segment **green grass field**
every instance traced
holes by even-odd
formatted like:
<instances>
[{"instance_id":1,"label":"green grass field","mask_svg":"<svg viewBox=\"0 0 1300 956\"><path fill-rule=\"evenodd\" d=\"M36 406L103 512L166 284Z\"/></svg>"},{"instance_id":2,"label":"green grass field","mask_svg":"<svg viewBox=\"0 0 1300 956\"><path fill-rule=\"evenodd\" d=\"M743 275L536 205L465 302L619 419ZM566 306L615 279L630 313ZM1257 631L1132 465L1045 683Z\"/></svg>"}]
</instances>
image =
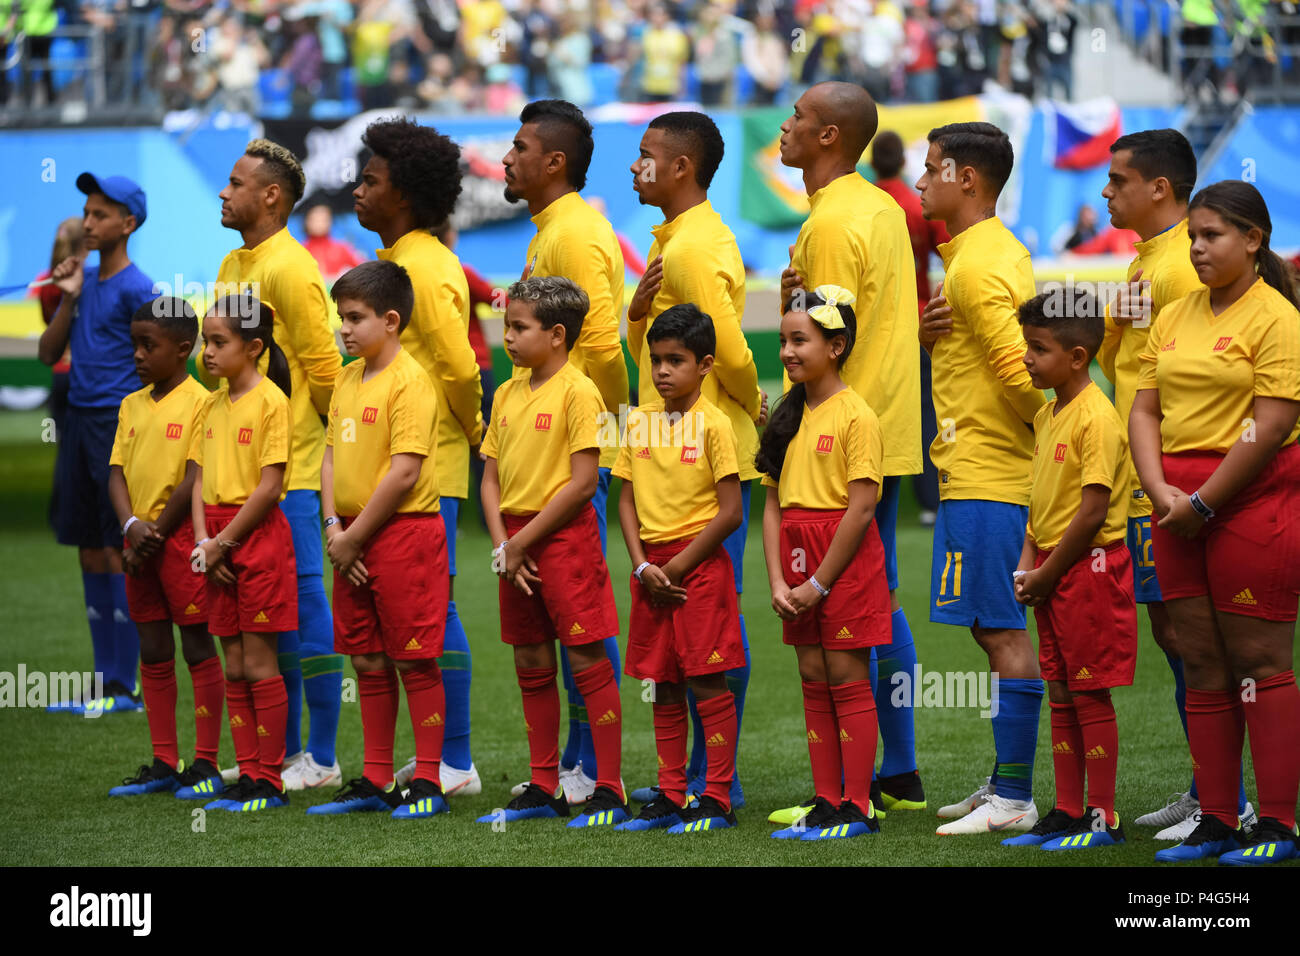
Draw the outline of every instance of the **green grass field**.
<instances>
[{"instance_id":1,"label":"green grass field","mask_svg":"<svg viewBox=\"0 0 1300 956\"><path fill-rule=\"evenodd\" d=\"M509 800L509 787L529 774L520 702L509 651L499 640L494 579L488 569L488 542L471 507L461 519L457 599L474 653L473 752L486 789L482 796L454 800L452 815L405 825L376 814L308 819L302 811L328 794L293 795L290 808L247 816L214 811L195 817L195 805L165 795L109 800L107 790L149 758L149 738L143 713L87 719L20 708L0 710L0 734L7 769L0 784L0 865L433 865L954 865L973 866L1148 865L1156 848L1151 830L1127 825L1128 845L1089 852L1056 854L1000 847L996 836L938 838L933 809L970 793L992 766L992 737L975 709L920 709L916 716L919 763L931 810L888 814L879 837L807 846L769 840L768 811L804 798L811 790L797 671L765 592L759 525L762 493L756 490L746 561L747 591L744 598L754 664L738 758L748 803L739 813L739 829L695 837L570 831L554 820L510 824L502 833L473 821ZM41 442L41 413L0 413L0 508L6 528L0 543L0 600L4 617L0 672L79 670L91 665L76 554L55 544L44 518L55 447ZM1143 619L1136 686L1115 692L1122 744L1118 808L1125 821L1162 805L1171 792L1186 788L1190 765L1172 701L1172 679ZM914 504L905 495L900 524L901 599L914 630L921 663L927 670L978 671L985 661L966 631L927 623L930 532L916 524ZM638 682L624 681L624 778L629 788L652 783L655 767L650 704L642 702ZM359 774L362 746L358 705L343 704L338 750L345 776ZM1041 814L1052 806L1050 738L1045 704L1039 737L1035 797ZM628 557L615 531L608 561L626 628ZM402 761L414 750L405 713L399 716L397 754ZM181 715L192 705L184 665L177 667ZM193 725L179 718L182 755L193 746ZM228 737L222 744L222 766L233 762Z\"/></svg>"}]
</instances>

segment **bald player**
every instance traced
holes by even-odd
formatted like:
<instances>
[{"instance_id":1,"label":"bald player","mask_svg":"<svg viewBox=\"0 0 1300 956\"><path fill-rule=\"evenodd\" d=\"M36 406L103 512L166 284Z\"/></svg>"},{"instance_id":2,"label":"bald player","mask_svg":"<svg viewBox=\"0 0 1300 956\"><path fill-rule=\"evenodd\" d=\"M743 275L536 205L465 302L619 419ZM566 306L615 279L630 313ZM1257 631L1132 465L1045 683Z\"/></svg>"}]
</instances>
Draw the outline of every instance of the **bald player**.
<instances>
[{"instance_id":1,"label":"bald player","mask_svg":"<svg viewBox=\"0 0 1300 956\"><path fill-rule=\"evenodd\" d=\"M637 159L632 163L633 188L642 204L660 208L665 222L652 228L654 239L649 252L650 264L631 301L628 313L628 348L639 369L639 393L647 403L655 393L647 336L657 316L674 306L691 303L711 318L716 338L713 367L702 383L701 393L729 417L736 438L742 499L742 523L724 542L732 564L737 594L743 591L743 562L752 480L759 476L753 463L758 444L756 425L765 421L765 398L759 388L755 361L740 326L745 306L745 270L736 240L708 200L707 190L724 154L724 141L715 123L703 112L681 111L662 114L651 121L642 138ZM694 695L688 691L687 696L693 728L693 741L688 773L688 792L699 794L705 789L706 745ZM727 687L735 697L738 736L749 675L749 648L743 613L739 617L746 666L727 671ZM731 785L731 808L744 806L743 790L736 774ZM654 800L653 787L632 792L634 799Z\"/></svg>"},{"instance_id":2,"label":"bald player","mask_svg":"<svg viewBox=\"0 0 1300 956\"><path fill-rule=\"evenodd\" d=\"M901 477L921 472L920 362L914 331L918 308L912 251L905 214L896 201L858 174L856 166L878 128L877 109L870 95L858 85L830 81L811 87L794 105L792 116L781 126L780 152L782 164L801 170L811 210L791 251L791 266L782 274L782 313L801 291L825 284L841 285L855 296L853 307L859 319L859 340L842 371L843 380L867 401L880 419L884 438L884 480L875 518L885 550L892 609L892 642L872 650L877 672L873 680L884 750L878 778L871 790L877 809L922 809L927 805L915 758L915 737L911 705L893 706L894 673L913 674L917 658L910 627L896 595L898 584L896 526Z\"/></svg>"},{"instance_id":3,"label":"bald player","mask_svg":"<svg viewBox=\"0 0 1300 956\"><path fill-rule=\"evenodd\" d=\"M298 579L299 631L281 634L278 651L289 700L283 782L288 790L339 784L343 778L334 753L341 698L343 659L333 651L333 616L324 591L319 474L325 445L322 416L327 413L341 358L330 323L330 304L316 261L286 228L289 215L304 193L305 175L291 151L266 139L251 141L232 169L227 186L220 192L222 226L239 231L244 243L222 259L217 283L254 291L254 295L274 310L274 340L283 348L290 367L292 423L290 479L281 506L292 531ZM305 692L310 717L309 736L305 753L301 740L301 706ZM199 377L213 385L200 366Z\"/></svg>"},{"instance_id":4,"label":"bald player","mask_svg":"<svg viewBox=\"0 0 1300 956\"><path fill-rule=\"evenodd\" d=\"M579 108L564 100L539 100L526 105L520 115L521 125L505 158L505 198L511 202L526 202L537 232L529 244L522 277L560 276L572 280L587 294L590 306L579 336L568 359L597 385L607 411L616 417L628 401L629 389L619 329L623 303L624 265L620 245L608 220L581 197L594 146L591 126ZM583 701L574 682L567 652L562 651L561 664L570 710L570 735L560 762L561 782L571 803L583 803L594 791L597 777L595 755ZM606 510L612 467L619 453L617 440L600 450L598 489L593 500L604 550L606 538ZM616 675L621 675L617 640L611 636L604 643Z\"/></svg>"}]
</instances>

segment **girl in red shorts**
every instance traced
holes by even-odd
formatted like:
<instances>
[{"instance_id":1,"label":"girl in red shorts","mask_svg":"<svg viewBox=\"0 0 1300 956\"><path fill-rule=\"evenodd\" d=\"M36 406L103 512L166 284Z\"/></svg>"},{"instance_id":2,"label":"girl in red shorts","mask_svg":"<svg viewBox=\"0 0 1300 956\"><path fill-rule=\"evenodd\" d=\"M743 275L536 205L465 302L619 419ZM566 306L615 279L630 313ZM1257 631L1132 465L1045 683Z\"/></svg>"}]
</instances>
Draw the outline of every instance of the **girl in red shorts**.
<instances>
[{"instance_id":1,"label":"girl in red shorts","mask_svg":"<svg viewBox=\"0 0 1300 956\"><path fill-rule=\"evenodd\" d=\"M1152 528L1157 572L1186 669L1188 733L1202 812L1200 825L1181 845L1156 853L1158 862L1219 857L1220 862L1243 865L1276 862L1300 855L1295 840L1295 808L1300 775L1300 695L1292 664L1293 634L1300 594L1300 399L1300 313L1290 268L1268 248L1272 222L1261 194L1248 182L1224 181L1201 190L1189 204L1190 259L1205 287L1166 307L1154 323L1141 363L1137 396L1129 422L1132 456L1159 523ZM1258 788L1260 823L1250 834L1239 833L1237 812L1238 766L1247 726Z\"/></svg>"},{"instance_id":2,"label":"girl in red shorts","mask_svg":"<svg viewBox=\"0 0 1300 956\"><path fill-rule=\"evenodd\" d=\"M208 576L209 631L221 639L225 658L227 709L240 775L237 785L207 807L249 812L288 805L280 777L284 754L288 700L277 657L278 633L297 629L296 568L289 525L278 504L288 477L292 425L288 397L290 382L287 359L273 338L273 310L253 297L246 294L219 299L203 319L203 361L209 373L227 382L210 397L197 432L193 457L199 467L194 483L192 511L196 542L191 565ZM266 377L257 371L262 352L268 357Z\"/></svg>"},{"instance_id":3,"label":"girl in red shorts","mask_svg":"<svg viewBox=\"0 0 1300 956\"><path fill-rule=\"evenodd\" d=\"M763 526L764 549L774 609L783 621L784 642L795 647L803 691L808 745L816 794L806 817L772 835L778 838L833 839L876 833L880 829L869 796L877 740L877 716L869 678L871 647L891 641L890 603L882 545L873 519L881 480L883 446L879 419L863 399L840 379L840 370L852 350L857 327L850 294L836 286L821 286L784 316L780 331L781 359L793 384L766 427L755 463L768 487Z\"/></svg>"}]
</instances>

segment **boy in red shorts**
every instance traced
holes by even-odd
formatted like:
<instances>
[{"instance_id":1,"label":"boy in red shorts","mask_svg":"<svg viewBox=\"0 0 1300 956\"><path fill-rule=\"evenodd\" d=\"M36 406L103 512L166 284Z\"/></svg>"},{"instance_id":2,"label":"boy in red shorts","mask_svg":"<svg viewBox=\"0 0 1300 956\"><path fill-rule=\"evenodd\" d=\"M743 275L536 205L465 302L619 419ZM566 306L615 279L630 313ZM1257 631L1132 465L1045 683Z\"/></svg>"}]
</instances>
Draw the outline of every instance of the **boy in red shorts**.
<instances>
[{"instance_id":1,"label":"boy in red shorts","mask_svg":"<svg viewBox=\"0 0 1300 956\"><path fill-rule=\"evenodd\" d=\"M630 584L632 604L625 674L652 683L659 793L618 830L647 830L668 826L670 833L703 832L737 825L730 798L737 737L736 700L727 687L726 671L745 665L745 651L741 636L731 560L722 543L740 525L742 504L734 429L728 416L701 394L701 384L712 368L716 342L712 319L689 302L662 311L646 334L650 372L660 400L644 402L632 416L613 474L623 479L619 510L621 526L634 569ZM695 803L687 808L687 686L697 699L707 757L706 788Z\"/></svg>"},{"instance_id":2,"label":"boy in red shorts","mask_svg":"<svg viewBox=\"0 0 1300 956\"><path fill-rule=\"evenodd\" d=\"M596 788L569 827L617 825L628 818L621 778L621 707L614 671L602 641L618 633L617 616L591 498L596 489L604 403L595 384L567 360L589 308L588 296L569 279L549 276L525 279L510 286L505 335L506 350L517 367L531 369L499 387L481 452L486 460L481 499L495 547L492 566L502 579L498 589L503 642L512 645L530 750L531 782L501 811L478 818L480 823L569 816L569 807L560 788L558 770L559 697L556 686L556 640L567 649L577 686L586 701L599 773Z\"/></svg>"},{"instance_id":3,"label":"boy in red shorts","mask_svg":"<svg viewBox=\"0 0 1300 956\"><path fill-rule=\"evenodd\" d=\"M414 289L405 269L390 261L366 262L343 275L330 290L342 320L342 338L348 353L362 359L343 368L335 384L328 422L321 482L327 553L335 568L334 599L335 652L350 655L357 672L364 738L364 773L346 784L331 802L308 809L310 815L328 815L370 810L390 811L395 819L420 819L449 811L438 774L445 729L445 691L436 658L441 656L448 599L448 567L444 524L440 514L434 437L439 410L433 385L420 363L401 347L399 336L409 321L414 304ZM394 781L393 758L399 675L406 692L416 745L416 767L405 800Z\"/></svg>"},{"instance_id":4,"label":"boy in red shorts","mask_svg":"<svg viewBox=\"0 0 1300 956\"><path fill-rule=\"evenodd\" d=\"M1056 397L1037 412L1028 527L1015 581L1016 600L1034 608L1039 635L1039 663L1049 694L1056 792L1056 806L1027 832L1004 840L1006 846L1039 846L1045 850L1093 849L1125 842L1124 832L1114 806L1118 748L1117 725L1109 688L1132 685L1138 633L1131 561L1125 538L1130 464L1125 428L1113 406L1089 376L1089 366L1104 337L1104 320L1093 297L1067 289L1039 295L1021 305L1018 316L1027 346L1024 362L1035 388L1055 390Z\"/></svg>"},{"instance_id":5,"label":"boy in red shorts","mask_svg":"<svg viewBox=\"0 0 1300 956\"><path fill-rule=\"evenodd\" d=\"M154 756L153 765L143 765L136 776L109 790L112 797L172 790L183 799L209 798L225 789L216 765L225 688L222 669L208 627L204 578L192 573L189 557L196 544L189 515L196 465L187 459L192 436L208 396L207 390L187 373L187 360L198 335L197 317L190 305L180 298L159 298L138 308L132 318L130 332L137 374L145 387L123 398L110 459L108 493L124 537L123 561L128 609L140 635L141 682ZM177 700L173 623L180 627L182 652L189 669L195 697L196 760L186 769L179 758L176 712Z\"/></svg>"}]
</instances>

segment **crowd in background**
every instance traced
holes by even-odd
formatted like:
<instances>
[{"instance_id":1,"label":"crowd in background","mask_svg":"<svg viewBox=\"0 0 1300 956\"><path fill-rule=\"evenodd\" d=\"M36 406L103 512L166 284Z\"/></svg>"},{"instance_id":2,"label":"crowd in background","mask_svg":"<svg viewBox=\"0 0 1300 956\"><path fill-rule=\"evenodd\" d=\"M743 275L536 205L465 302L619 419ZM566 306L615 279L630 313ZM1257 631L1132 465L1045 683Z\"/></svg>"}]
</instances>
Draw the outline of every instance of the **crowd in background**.
<instances>
[{"instance_id":1,"label":"crowd in background","mask_svg":"<svg viewBox=\"0 0 1300 956\"><path fill-rule=\"evenodd\" d=\"M0 0L7 69L0 76L0 102L13 96L11 74L19 74L22 102L31 105L78 94L75 80L64 93L54 89L61 49L48 40L57 23L93 25L103 36L109 101L177 109L199 106L257 112L268 93L287 98L295 112L305 113L319 100L354 102L365 108L402 107L451 112L514 113L525 100L551 95L585 106L602 100L655 101L694 99L707 106L771 104L784 91L827 79L856 80L882 102L929 101L980 92L987 78L1023 94L1072 98L1072 55L1079 17L1070 0L685 0L359 0ZM27 68L14 65L18 37L25 37ZM54 72L31 64L53 56Z\"/></svg>"}]
</instances>

